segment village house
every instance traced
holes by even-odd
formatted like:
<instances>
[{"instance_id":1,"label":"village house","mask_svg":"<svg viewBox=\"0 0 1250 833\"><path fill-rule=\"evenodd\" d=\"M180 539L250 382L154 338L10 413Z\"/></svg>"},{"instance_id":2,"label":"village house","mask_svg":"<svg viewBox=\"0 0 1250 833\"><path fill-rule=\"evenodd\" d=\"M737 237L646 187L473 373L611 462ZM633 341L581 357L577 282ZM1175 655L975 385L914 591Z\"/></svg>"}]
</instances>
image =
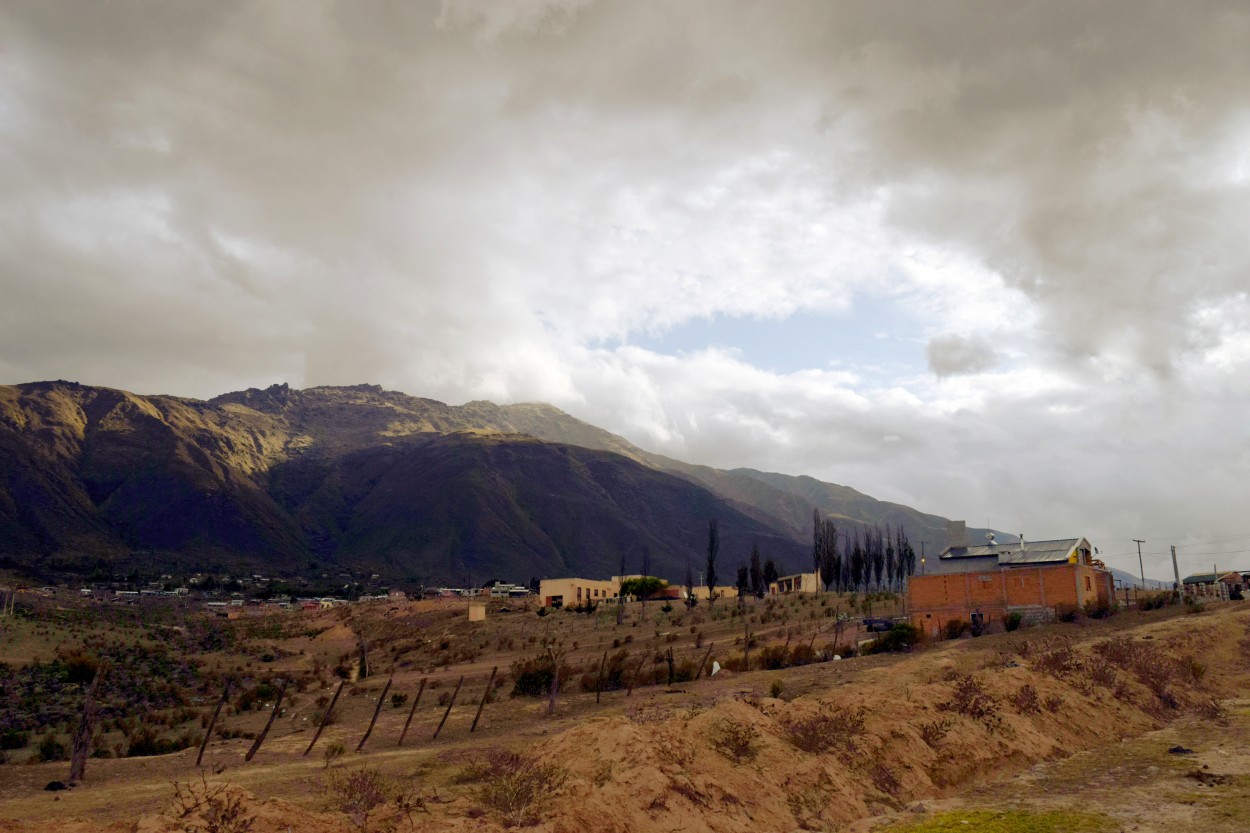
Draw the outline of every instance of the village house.
<instances>
[{"instance_id":1,"label":"village house","mask_svg":"<svg viewBox=\"0 0 1250 833\"><path fill-rule=\"evenodd\" d=\"M541 579L538 595L540 605L547 607L580 607L587 603L596 604L615 599L619 592L622 577L614 577L609 580L598 580L578 578Z\"/></svg>"},{"instance_id":2,"label":"village house","mask_svg":"<svg viewBox=\"0 0 1250 833\"><path fill-rule=\"evenodd\" d=\"M792 593L818 593L821 588L819 576L816 572L789 575L780 577L769 585L768 591L770 595L780 595Z\"/></svg>"},{"instance_id":3,"label":"village house","mask_svg":"<svg viewBox=\"0 0 1250 833\"><path fill-rule=\"evenodd\" d=\"M1093 557L1094 550L1086 538L1070 538L1028 542L1022 537L1018 543L997 543L991 533L985 545L971 546L960 543L949 547L936 559L927 560L923 572L908 579L908 609L911 622L929 636L939 635L948 620L958 620L978 627L1016 612L1032 622L1053 619L1057 607L1084 608L1087 604L1108 605L1113 603L1114 582L1104 564ZM954 540L961 541L961 524L952 529Z\"/></svg>"}]
</instances>

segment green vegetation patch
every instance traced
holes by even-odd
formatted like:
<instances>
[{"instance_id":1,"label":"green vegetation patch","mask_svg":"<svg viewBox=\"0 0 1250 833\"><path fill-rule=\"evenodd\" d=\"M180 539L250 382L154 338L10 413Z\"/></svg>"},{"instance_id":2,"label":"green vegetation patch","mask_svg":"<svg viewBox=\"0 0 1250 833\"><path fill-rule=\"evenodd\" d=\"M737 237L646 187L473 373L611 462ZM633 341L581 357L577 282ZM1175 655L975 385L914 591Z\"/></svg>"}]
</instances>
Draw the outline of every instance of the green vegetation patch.
<instances>
[{"instance_id":1,"label":"green vegetation patch","mask_svg":"<svg viewBox=\"0 0 1250 833\"><path fill-rule=\"evenodd\" d=\"M1054 811L1037 813L1024 811L982 811L958 811L946 812L918 822L890 828L893 833L974 833L1111 833L1119 829L1118 825L1108 817L1096 814L1062 811Z\"/></svg>"}]
</instances>

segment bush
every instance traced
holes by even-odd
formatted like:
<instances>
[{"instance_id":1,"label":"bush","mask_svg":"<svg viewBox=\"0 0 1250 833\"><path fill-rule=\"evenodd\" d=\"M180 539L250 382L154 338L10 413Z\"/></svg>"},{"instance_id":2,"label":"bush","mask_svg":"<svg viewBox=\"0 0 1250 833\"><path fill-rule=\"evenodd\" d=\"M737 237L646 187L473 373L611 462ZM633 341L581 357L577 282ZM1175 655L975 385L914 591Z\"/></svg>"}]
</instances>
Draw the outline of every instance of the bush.
<instances>
[{"instance_id":1,"label":"bush","mask_svg":"<svg viewBox=\"0 0 1250 833\"><path fill-rule=\"evenodd\" d=\"M922 636L920 629L908 623L897 623L891 629L873 642L868 648L869 653L890 653L909 652L912 647L921 642Z\"/></svg>"},{"instance_id":2,"label":"bush","mask_svg":"<svg viewBox=\"0 0 1250 833\"><path fill-rule=\"evenodd\" d=\"M543 653L532 657L515 661L511 666L511 674L514 684L511 696L543 696L549 692L555 669L554 661L549 654ZM559 687L563 689L568 678L572 673L572 668L562 660L559 666Z\"/></svg>"},{"instance_id":3,"label":"bush","mask_svg":"<svg viewBox=\"0 0 1250 833\"><path fill-rule=\"evenodd\" d=\"M964 633L970 629L970 623L959 619L951 619L946 622L943 630L946 639L951 640L960 638Z\"/></svg>"},{"instance_id":4,"label":"bush","mask_svg":"<svg viewBox=\"0 0 1250 833\"><path fill-rule=\"evenodd\" d=\"M1103 600L1091 599L1085 603L1084 610L1086 616L1092 619L1100 619L1109 617L1114 614L1116 610L1109 601Z\"/></svg>"},{"instance_id":5,"label":"bush","mask_svg":"<svg viewBox=\"0 0 1250 833\"><path fill-rule=\"evenodd\" d=\"M1186 613L1195 614L1203 612L1205 609L1205 603L1193 596L1188 596L1185 600Z\"/></svg>"},{"instance_id":6,"label":"bush","mask_svg":"<svg viewBox=\"0 0 1250 833\"><path fill-rule=\"evenodd\" d=\"M786 667L789 655L789 651L787 647L783 645L769 645L760 650L757 655L758 659L758 667L768 670L778 670Z\"/></svg>"},{"instance_id":7,"label":"bush","mask_svg":"<svg viewBox=\"0 0 1250 833\"><path fill-rule=\"evenodd\" d=\"M1005 631L1012 632L1019 629L1023 620L1022 614L1018 612L1012 612L1003 617L1002 621Z\"/></svg>"},{"instance_id":8,"label":"bush","mask_svg":"<svg viewBox=\"0 0 1250 833\"><path fill-rule=\"evenodd\" d=\"M757 733L753 726L730 720L722 720L714 727L712 744L715 749L733 761L740 762L754 758L757 753L756 743Z\"/></svg>"},{"instance_id":9,"label":"bush","mask_svg":"<svg viewBox=\"0 0 1250 833\"><path fill-rule=\"evenodd\" d=\"M128 739L127 757L142 757L174 753L193 746L199 741L188 732L176 738L161 738L149 728L145 728Z\"/></svg>"},{"instance_id":10,"label":"bush","mask_svg":"<svg viewBox=\"0 0 1250 833\"><path fill-rule=\"evenodd\" d=\"M1056 619L1061 622L1068 623L1075 623L1080 621L1082 617L1082 611L1079 607L1069 604L1063 604L1055 606Z\"/></svg>"},{"instance_id":11,"label":"bush","mask_svg":"<svg viewBox=\"0 0 1250 833\"><path fill-rule=\"evenodd\" d=\"M24 748L29 744L29 733L13 729L8 729L0 733L0 750L12 750Z\"/></svg>"},{"instance_id":12,"label":"bush","mask_svg":"<svg viewBox=\"0 0 1250 833\"><path fill-rule=\"evenodd\" d=\"M567 777L567 770L555 764L542 764L535 760L521 755L511 754L505 759L501 758L497 771L484 784L479 793L479 798L484 805L495 813L505 825L529 825L537 822L550 797L562 787Z\"/></svg>"},{"instance_id":13,"label":"bush","mask_svg":"<svg viewBox=\"0 0 1250 833\"><path fill-rule=\"evenodd\" d=\"M783 690L783 683L779 680L774 680L770 687L770 696L775 699L779 699Z\"/></svg>"},{"instance_id":14,"label":"bush","mask_svg":"<svg viewBox=\"0 0 1250 833\"><path fill-rule=\"evenodd\" d=\"M411 787L405 788L397 781L381 774L377 769L364 767L352 771L335 770L330 773L322 784L329 804L347 816L349 821L361 832L370 830L370 817L390 803L395 805L394 817L390 823L393 828L403 816L408 816L411 825L411 812L425 809L424 799Z\"/></svg>"},{"instance_id":15,"label":"bush","mask_svg":"<svg viewBox=\"0 0 1250 833\"><path fill-rule=\"evenodd\" d=\"M979 721L992 731L1000 722L997 705L978 679L970 675L962 675L957 680L956 687L951 700L939 705L940 709L964 715Z\"/></svg>"},{"instance_id":16,"label":"bush","mask_svg":"<svg viewBox=\"0 0 1250 833\"><path fill-rule=\"evenodd\" d=\"M1012 699L1013 704L1018 712L1025 714L1035 714L1041 712L1041 707L1039 697L1035 688L1029 684L1024 684Z\"/></svg>"},{"instance_id":17,"label":"bush","mask_svg":"<svg viewBox=\"0 0 1250 833\"><path fill-rule=\"evenodd\" d=\"M51 762L64 760L66 756L66 749L65 745L58 741L55 735L48 733L42 739L37 750L37 757L40 762Z\"/></svg>"},{"instance_id":18,"label":"bush","mask_svg":"<svg viewBox=\"0 0 1250 833\"><path fill-rule=\"evenodd\" d=\"M391 703L393 708L401 708L407 701L408 695L404 693L396 693L391 695Z\"/></svg>"},{"instance_id":19,"label":"bush","mask_svg":"<svg viewBox=\"0 0 1250 833\"><path fill-rule=\"evenodd\" d=\"M829 707L809 717L798 717L783 721L782 726L790 743L803 751L818 754L834 751L850 757L856 752L855 739L863 732L865 724L865 710L861 708L853 710Z\"/></svg>"}]
</instances>

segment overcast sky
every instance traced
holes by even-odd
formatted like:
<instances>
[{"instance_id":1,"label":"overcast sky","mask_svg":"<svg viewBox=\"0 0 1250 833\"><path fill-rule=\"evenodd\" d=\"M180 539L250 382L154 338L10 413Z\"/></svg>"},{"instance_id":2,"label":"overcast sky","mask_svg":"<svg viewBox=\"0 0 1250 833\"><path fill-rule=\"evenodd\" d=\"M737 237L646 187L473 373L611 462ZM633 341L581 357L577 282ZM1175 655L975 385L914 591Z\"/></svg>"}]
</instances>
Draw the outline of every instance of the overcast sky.
<instances>
[{"instance_id":1,"label":"overcast sky","mask_svg":"<svg viewBox=\"0 0 1250 833\"><path fill-rule=\"evenodd\" d=\"M704 464L805 473L940 514L1039 538L1086 534L1116 566L1137 570L1133 538L1147 539L1148 573L1168 577L1167 543L1182 544L1182 573L1250 562L1250 9L1242 2L588 2L65 2L27 0L0 8L0 382L63 378L151 393L206 397L245 386L372 383L441 400L547 401L650 449Z\"/></svg>"}]
</instances>

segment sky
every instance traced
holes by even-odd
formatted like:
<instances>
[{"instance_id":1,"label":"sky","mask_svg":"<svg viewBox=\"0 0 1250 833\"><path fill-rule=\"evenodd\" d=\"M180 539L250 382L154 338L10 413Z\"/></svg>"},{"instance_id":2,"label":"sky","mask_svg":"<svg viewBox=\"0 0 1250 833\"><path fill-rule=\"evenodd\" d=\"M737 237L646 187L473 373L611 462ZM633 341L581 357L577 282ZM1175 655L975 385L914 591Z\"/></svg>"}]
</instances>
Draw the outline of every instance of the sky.
<instances>
[{"instance_id":1,"label":"sky","mask_svg":"<svg viewBox=\"0 0 1250 833\"><path fill-rule=\"evenodd\" d=\"M678 2L566 0L82 2L31 1L0 6L0 382L54 379L202 398L250 386L372 383L445 401L546 401L647 448L697 463L808 474L926 511L1039 539L1085 534L1113 566L1137 570L1135 538L1146 539L1146 573L1170 578L1169 544L1180 545L1182 573L1250 563L1250 7L1238 2L1127 0L1022 2Z\"/></svg>"}]
</instances>

